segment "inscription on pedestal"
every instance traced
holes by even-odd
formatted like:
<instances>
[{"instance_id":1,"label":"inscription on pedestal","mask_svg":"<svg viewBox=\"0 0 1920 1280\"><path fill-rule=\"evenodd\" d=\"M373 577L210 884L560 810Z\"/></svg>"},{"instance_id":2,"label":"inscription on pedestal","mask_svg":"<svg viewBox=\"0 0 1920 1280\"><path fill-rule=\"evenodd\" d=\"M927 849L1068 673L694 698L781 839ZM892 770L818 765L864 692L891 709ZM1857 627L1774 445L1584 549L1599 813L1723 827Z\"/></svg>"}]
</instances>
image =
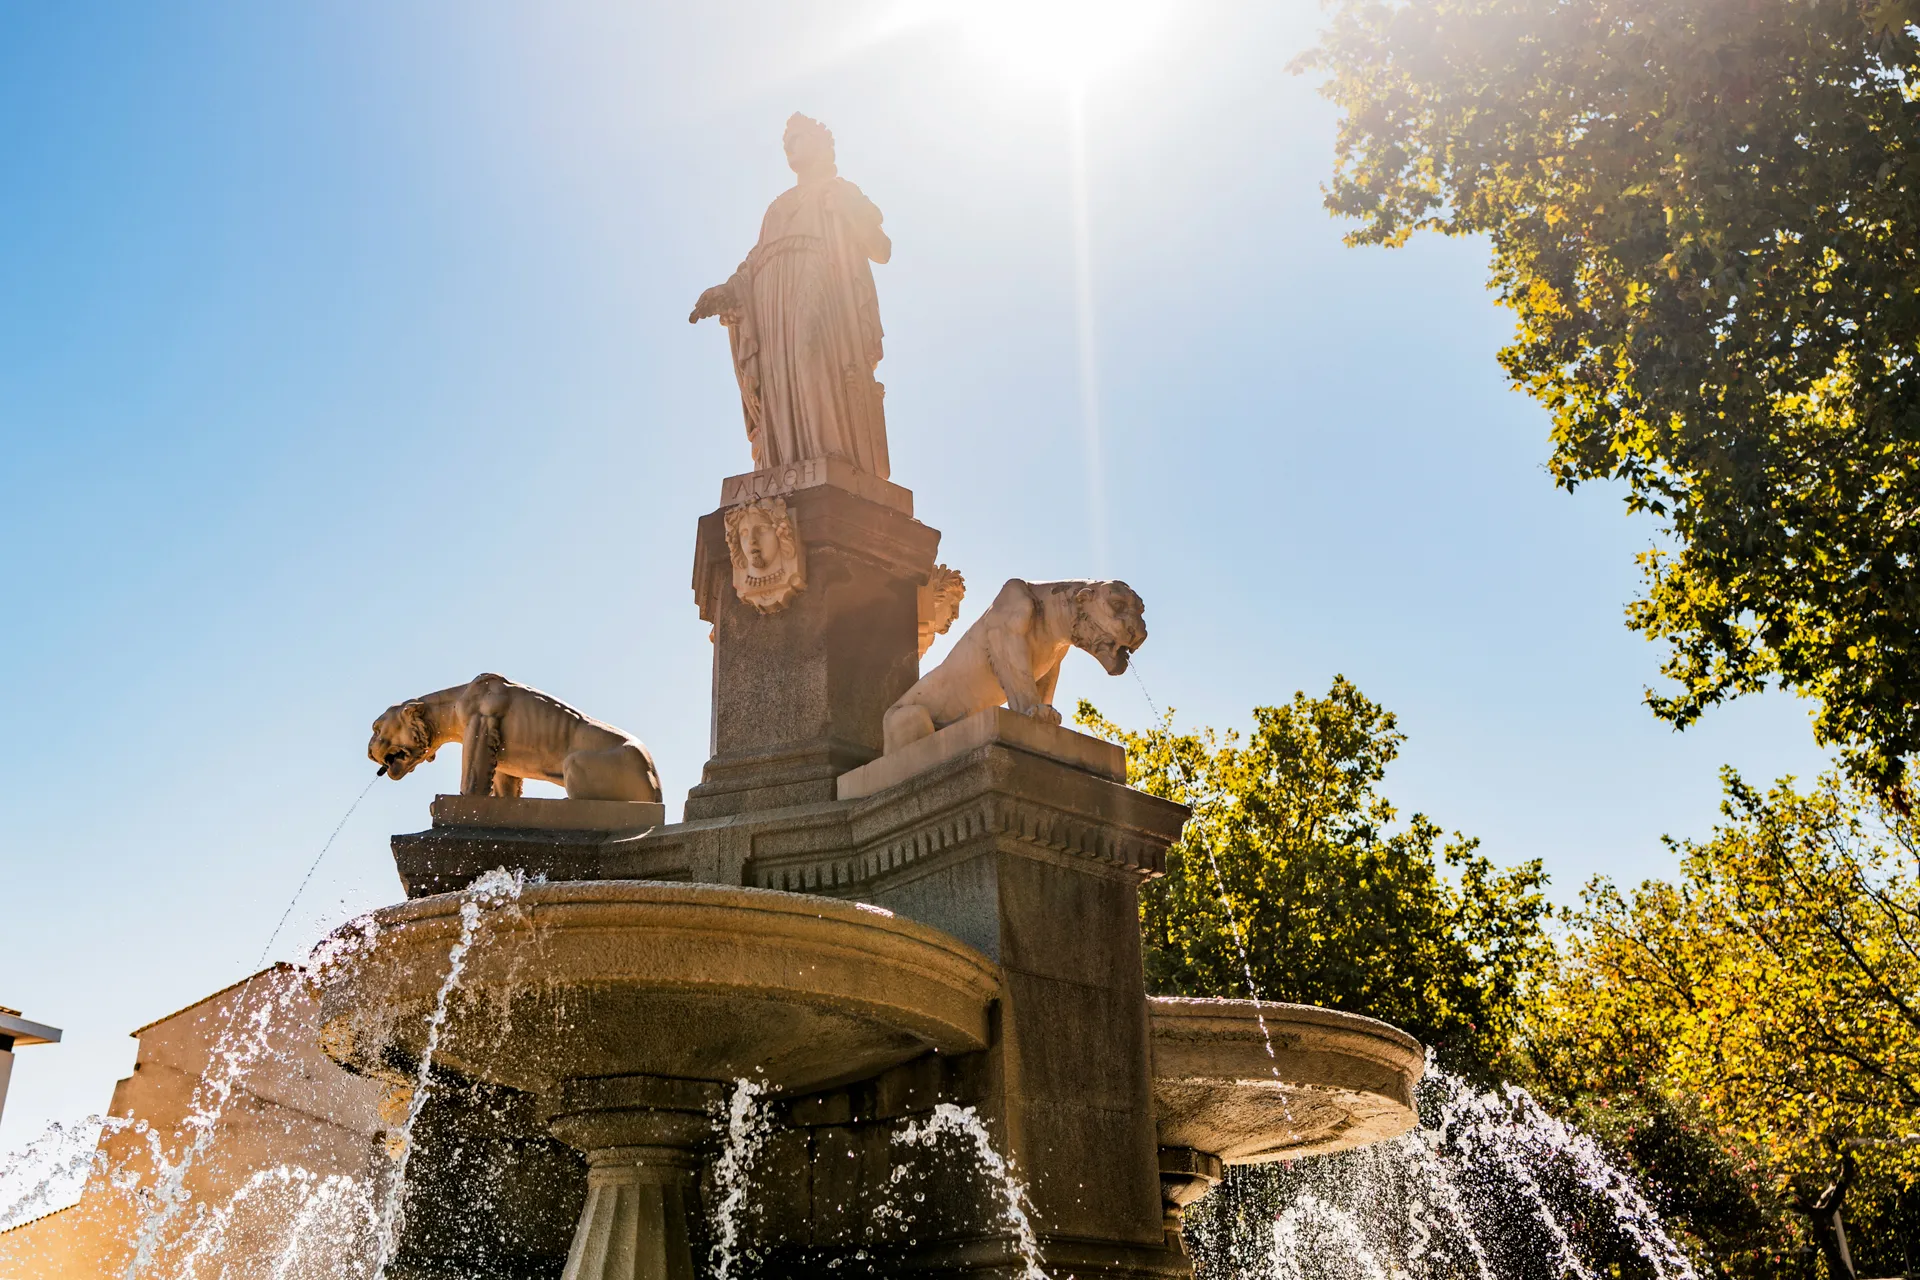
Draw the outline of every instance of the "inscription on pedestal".
<instances>
[{"instance_id":1,"label":"inscription on pedestal","mask_svg":"<svg viewBox=\"0 0 1920 1280\"><path fill-rule=\"evenodd\" d=\"M801 490L827 485L845 490L863 498L911 515L913 510L912 491L867 473L842 458L821 457L801 460L781 466L725 478L722 483L721 504L729 507L773 497L789 495Z\"/></svg>"}]
</instances>

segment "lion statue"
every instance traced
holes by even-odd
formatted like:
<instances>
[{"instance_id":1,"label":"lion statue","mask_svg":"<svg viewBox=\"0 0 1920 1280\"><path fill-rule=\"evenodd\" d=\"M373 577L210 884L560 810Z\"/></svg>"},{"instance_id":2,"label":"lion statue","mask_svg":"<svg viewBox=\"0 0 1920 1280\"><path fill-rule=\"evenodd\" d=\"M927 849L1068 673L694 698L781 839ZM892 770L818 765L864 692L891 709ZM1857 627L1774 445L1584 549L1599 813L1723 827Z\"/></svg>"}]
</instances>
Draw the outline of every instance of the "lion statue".
<instances>
[{"instance_id":1,"label":"lion statue","mask_svg":"<svg viewBox=\"0 0 1920 1280\"><path fill-rule=\"evenodd\" d=\"M1142 599L1123 582L1079 580L1033 583L1013 578L1002 587L987 611L966 630L945 659L886 710L883 722L884 751L890 753L980 711L1005 703L1012 710L1054 726L1061 723L1061 715L1050 705L1062 660L1071 646L1092 654L1112 676L1126 671L1130 657L1147 639Z\"/></svg>"},{"instance_id":2,"label":"lion statue","mask_svg":"<svg viewBox=\"0 0 1920 1280\"><path fill-rule=\"evenodd\" d=\"M626 732L590 718L555 697L486 672L466 683L393 705L375 721L367 755L381 766L378 773L398 780L452 741L463 745L461 794L519 796L524 778L564 785L568 798L659 802L663 795L654 761L646 746Z\"/></svg>"}]
</instances>

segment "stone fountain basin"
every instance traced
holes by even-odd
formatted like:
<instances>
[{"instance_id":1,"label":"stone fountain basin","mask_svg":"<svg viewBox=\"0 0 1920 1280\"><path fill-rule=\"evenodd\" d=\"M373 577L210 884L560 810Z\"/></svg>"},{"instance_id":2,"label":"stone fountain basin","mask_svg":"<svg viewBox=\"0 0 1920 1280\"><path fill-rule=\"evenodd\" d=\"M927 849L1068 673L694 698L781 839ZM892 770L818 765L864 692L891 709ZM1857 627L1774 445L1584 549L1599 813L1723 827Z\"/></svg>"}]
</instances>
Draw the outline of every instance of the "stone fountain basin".
<instances>
[{"instance_id":1,"label":"stone fountain basin","mask_svg":"<svg viewBox=\"0 0 1920 1280\"><path fill-rule=\"evenodd\" d=\"M1156 1114L1160 1146L1205 1152L1228 1164L1253 1163L1337 1152L1399 1135L1417 1124L1412 1090L1424 1071L1424 1051L1416 1039L1382 1021L1318 1007L1237 1000L1152 997L1148 1000Z\"/></svg>"},{"instance_id":2,"label":"stone fountain basin","mask_svg":"<svg viewBox=\"0 0 1920 1280\"><path fill-rule=\"evenodd\" d=\"M863 1079L932 1050L957 1054L987 1047L989 1007L999 994L999 969L979 953L944 933L870 906L780 891L686 883L595 881L528 885L517 898L484 908L447 1010L433 1060L475 1078L537 1092L580 1078L639 1075L715 1082L750 1076L777 1090L806 1091ZM327 1053L351 1067L377 1073L412 1070L426 1046L429 1023L462 930L463 893L420 898L375 912L368 941L352 926L330 938L317 978Z\"/></svg>"}]
</instances>

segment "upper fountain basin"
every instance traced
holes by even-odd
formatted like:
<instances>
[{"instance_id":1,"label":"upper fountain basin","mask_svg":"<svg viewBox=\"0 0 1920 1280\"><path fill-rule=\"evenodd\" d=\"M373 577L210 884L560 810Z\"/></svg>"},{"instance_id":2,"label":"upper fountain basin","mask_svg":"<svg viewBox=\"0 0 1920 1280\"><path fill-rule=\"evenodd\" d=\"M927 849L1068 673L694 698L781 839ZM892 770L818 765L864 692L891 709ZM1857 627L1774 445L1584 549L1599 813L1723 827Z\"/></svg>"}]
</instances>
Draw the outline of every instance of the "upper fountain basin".
<instances>
[{"instance_id":1,"label":"upper fountain basin","mask_svg":"<svg viewBox=\"0 0 1920 1280\"><path fill-rule=\"evenodd\" d=\"M327 1053L351 1067L382 1072L411 1071L420 1059L463 928L462 908L480 904L458 980L448 991L434 1062L479 1079L541 1092L567 1079L642 1074L713 1082L751 1076L779 1090L810 1090L861 1079L929 1051L968 1052L987 1046L989 1007L1000 991L997 966L964 944L939 931L861 904L769 890L644 881L593 881L527 885L518 895L442 894L389 907L329 938L316 973Z\"/></svg>"},{"instance_id":2,"label":"upper fountain basin","mask_svg":"<svg viewBox=\"0 0 1920 1280\"><path fill-rule=\"evenodd\" d=\"M1412 1092L1424 1069L1423 1047L1412 1036L1376 1019L1310 1006L1230 999L1149 998L1155 1106L1161 1146L1196 1149L1234 1165L1336 1152L1392 1137L1411 1129L1417 1121Z\"/></svg>"}]
</instances>

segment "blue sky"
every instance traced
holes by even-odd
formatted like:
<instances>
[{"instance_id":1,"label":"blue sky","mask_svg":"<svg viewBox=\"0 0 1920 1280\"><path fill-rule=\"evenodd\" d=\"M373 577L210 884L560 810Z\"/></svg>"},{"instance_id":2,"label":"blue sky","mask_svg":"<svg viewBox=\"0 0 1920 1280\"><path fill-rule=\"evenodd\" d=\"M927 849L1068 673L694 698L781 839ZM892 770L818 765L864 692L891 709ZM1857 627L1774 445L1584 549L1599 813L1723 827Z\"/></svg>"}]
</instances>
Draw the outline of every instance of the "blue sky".
<instances>
[{"instance_id":1,"label":"blue sky","mask_svg":"<svg viewBox=\"0 0 1920 1280\"><path fill-rule=\"evenodd\" d=\"M705 758L710 651L689 587L695 521L749 462L721 331L684 322L695 296L730 273L787 175L778 144L785 116L802 109L836 131L841 169L884 210L895 257L878 269L893 470L974 590L962 626L1005 577L1124 576L1148 601L1143 689L1187 723L1228 724L1343 672L1397 713L1410 740L1386 787L1397 804L1480 838L1497 862L1544 857L1562 901L1596 872L1634 880L1669 867L1659 836L1706 831L1724 762L1760 778L1819 769L1802 705L1782 696L1743 702L1676 736L1640 705L1660 653L1620 624L1652 526L1626 518L1617 489L1560 494L1545 477L1546 415L1504 384L1492 357L1511 324L1485 291L1485 246L1428 239L1398 252L1346 249L1318 197L1331 160L1332 112L1285 65L1317 23L1311 3L1179 5L1140 53L1097 76L1087 94L1088 243L1103 487L1091 495L1078 372L1071 133L1060 84L947 21L889 3L663 5L416 0L305 5L0 3L0 665L10 676L0 757L11 795L0 811L0 1002L67 1029L67 1043L21 1054L0 1150L104 1106L133 1049L126 1032L249 972L319 846L367 781L366 726L390 702L496 669L636 732L655 748L674 808ZM433 767L369 793L301 900L273 954L293 957L344 916L399 897L385 838L425 826L430 795L457 785L452 751ZM1147 719L1142 682L1106 679L1084 655L1069 658L1059 701L1086 695L1123 722Z\"/></svg>"}]
</instances>

